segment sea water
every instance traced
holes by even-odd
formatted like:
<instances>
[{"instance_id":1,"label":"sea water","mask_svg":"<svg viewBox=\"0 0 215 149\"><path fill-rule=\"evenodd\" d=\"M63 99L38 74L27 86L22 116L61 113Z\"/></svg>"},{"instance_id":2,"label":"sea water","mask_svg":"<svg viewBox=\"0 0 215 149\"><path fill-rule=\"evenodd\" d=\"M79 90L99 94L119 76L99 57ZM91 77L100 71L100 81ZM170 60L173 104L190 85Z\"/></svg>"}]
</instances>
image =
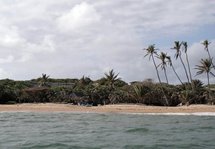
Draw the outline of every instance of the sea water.
<instances>
[{"instance_id":1,"label":"sea water","mask_svg":"<svg viewBox=\"0 0 215 149\"><path fill-rule=\"evenodd\" d=\"M0 112L0 149L146 149L153 148L151 149L159 148L163 149L170 148L188 148L215 149L215 116L203 115L205 116L197 115L159 115L125 114L105 113L107 114L84 113L72 113L70 112L66 113L56 112L52 113L14 112Z\"/></svg>"}]
</instances>

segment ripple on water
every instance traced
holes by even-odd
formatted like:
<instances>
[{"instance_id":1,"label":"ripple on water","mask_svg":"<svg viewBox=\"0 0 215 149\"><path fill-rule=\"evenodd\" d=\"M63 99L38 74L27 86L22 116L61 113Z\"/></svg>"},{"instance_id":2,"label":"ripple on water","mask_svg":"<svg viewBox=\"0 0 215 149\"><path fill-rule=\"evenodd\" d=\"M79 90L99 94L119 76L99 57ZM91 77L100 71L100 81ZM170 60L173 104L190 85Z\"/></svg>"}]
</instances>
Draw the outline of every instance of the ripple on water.
<instances>
[{"instance_id":1,"label":"ripple on water","mask_svg":"<svg viewBox=\"0 0 215 149\"><path fill-rule=\"evenodd\" d=\"M122 148L127 149L145 149L147 147L144 145L126 145Z\"/></svg>"},{"instance_id":2,"label":"ripple on water","mask_svg":"<svg viewBox=\"0 0 215 149\"><path fill-rule=\"evenodd\" d=\"M126 130L127 133L145 133L149 131L149 129L145 128L134 128Z\"/></svg>"}]
</instances>

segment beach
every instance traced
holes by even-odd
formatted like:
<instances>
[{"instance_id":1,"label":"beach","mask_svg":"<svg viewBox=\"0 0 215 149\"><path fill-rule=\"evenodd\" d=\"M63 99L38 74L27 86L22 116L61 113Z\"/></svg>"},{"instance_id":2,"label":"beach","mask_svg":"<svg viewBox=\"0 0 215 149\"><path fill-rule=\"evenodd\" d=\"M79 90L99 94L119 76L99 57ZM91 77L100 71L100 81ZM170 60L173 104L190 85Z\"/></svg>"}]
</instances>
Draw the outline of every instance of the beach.
<instances>
[{"instance_id":1,"label":"beach","mask_svg":"<svg viewBox=\"0 0 215 149\"><path fill-rule=\"evenodd\" d=\"M117 104L113 105L95 106L88 107L86 106L81 106L69 104L65 104L47 103L24 103L24 104L4 105L0 105L0 111L3 112L28 112L26 111L33 112L82 112L103 113L204 113L211 112L215 113L215 106L211 105L195 105L185 106L171 107L151 106L142 105L130 104Z\"/></svg>"}]
</instances>

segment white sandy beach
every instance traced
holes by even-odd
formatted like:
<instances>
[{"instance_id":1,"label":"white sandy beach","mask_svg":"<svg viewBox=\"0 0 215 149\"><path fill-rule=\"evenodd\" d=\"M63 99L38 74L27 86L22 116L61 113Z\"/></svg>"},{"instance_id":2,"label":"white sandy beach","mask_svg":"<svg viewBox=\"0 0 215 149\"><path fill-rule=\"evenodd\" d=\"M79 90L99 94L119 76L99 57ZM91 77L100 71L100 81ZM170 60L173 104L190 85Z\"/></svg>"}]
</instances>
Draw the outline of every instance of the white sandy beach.
<instances>
[{"instance_id":1,"label":"white sandy beach","mask_svg":"<svg viewBox=\"0 0 215 149\"><path fill-rule=\"evenodd\" d=\"M214 113L215 115L215 106L209 105L192 105L188 106L170 107L150 106L141 105L129 104L121 104L100 106L92 107L79 106L75 105L67 104L44 103L35 104L31 104L25 103L25 104L5 105L0 105L0 111L3 112L3 111L8 112L12 111L15 112L22 112L26 111L33 112L82 112L111 113L162 113L166 114L171 113L175 114L178 113Z\"/></svg>"}]
</instances>

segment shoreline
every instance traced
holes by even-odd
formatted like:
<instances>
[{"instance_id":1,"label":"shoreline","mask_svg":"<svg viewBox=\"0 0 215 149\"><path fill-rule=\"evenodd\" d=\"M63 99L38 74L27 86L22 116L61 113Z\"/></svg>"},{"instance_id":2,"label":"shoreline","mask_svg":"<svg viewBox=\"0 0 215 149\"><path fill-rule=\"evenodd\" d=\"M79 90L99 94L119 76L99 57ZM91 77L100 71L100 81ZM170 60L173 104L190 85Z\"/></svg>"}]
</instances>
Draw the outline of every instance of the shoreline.
<instances>
[{"instance_id":1,"label":"shoreline","mask_svg":"<svg viewBox=\"0 0 215 149\"><path fill-rule=\"evenodd\" d=\"M130 104L117 104L113 105L95 106L89 107L74 105L69 104L49 103L22 103L24 104L20 104L8 105L9 104L4 105L0 105L0 112L68 112L99 113L114 113L135 114L149 114L176 115L187 115L185 114L194 115L215 115L215 106L211 105L195 105L185 106L171 107L151 106L142 105Z\"/></svg>"}]
</instances>

